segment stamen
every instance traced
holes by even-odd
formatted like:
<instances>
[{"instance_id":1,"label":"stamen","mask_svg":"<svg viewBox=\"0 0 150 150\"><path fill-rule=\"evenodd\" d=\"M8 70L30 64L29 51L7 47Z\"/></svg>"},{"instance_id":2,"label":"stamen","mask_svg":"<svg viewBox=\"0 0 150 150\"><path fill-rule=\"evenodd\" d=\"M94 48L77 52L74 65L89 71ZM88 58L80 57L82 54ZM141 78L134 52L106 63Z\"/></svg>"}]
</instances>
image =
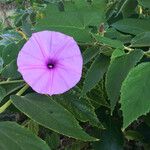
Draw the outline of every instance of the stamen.
<instances>
[{"instance_id":1,"label":"stamen","mask_svg":"<svg viewBox=\"0 0 150 150\"><path fill-rule=\"evenodd\" d=\"M54 64L50 63L46 66L50 69L53 69L54 68Z\"/></svg>"}]
</instances>

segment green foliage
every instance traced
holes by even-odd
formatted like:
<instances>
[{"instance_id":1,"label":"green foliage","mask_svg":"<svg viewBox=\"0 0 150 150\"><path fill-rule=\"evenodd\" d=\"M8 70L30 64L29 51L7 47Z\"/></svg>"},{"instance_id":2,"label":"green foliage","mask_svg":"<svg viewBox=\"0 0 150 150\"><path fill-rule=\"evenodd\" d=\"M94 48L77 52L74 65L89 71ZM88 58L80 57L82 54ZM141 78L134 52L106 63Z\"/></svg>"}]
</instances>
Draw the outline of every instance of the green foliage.
<instances>
[{"instance_id":1,"label":"green foliage","mask_svg":"<svg viewBox=\"0 0 150 150\"><path fill-rule=\"evenodd\" d=\"M100 106L104 106L109 108L110 107L107 100L105 89L104 82L104 78L98 85L89 92L87 93L88 99L89 97L92 104L96 109L100 107Z\"/></svg>"},{"instance_id":2,"label":"green foliage","mask_svg":"<svg viewBox=\"0 0 150 150\"><path fill-rule=\"evenodd\" d=\"M0 102L7 96L11 94L21 88L24 84L25 83L10 83L4 82L2 83L1 81L0 90Z\"/></svg>"},{"instance_id":3,"label":"green foliage","mask_svg":"<svg viewBox=\"0 0 150 150\"><path fill-rule=\"evenodd\" d=\"M0 125L0 148L4 150L12 149L15 150L27 150L25 149L32 150L50 150L50 149L45 142L41 140L42 139L36 137L32 132L20 126L15 123L9 122L1 122Z\"/></svg>"},{"instance_id":4,"label":"green foliage","mask_svg":"<svg viewBox=\"0 0 150 150\"><path fill-rule=\"evenodd\" d=\"M7 65L1 70L1 76L4 78L16 79L20 78L21 75L20 74L17 70L17 67L16 60L14 60Z\"/></svg>"},{"instance_id":5,"label":"green foliage","mask_svg":"<svg viewBox=\"0 0 150 150\"><path fill-rule=\"evenodd\" d=\"M26 0L2 0L0 3L1 6L0 15L0 150L35 150L55 150L59 149L72 150L78 150L82 149L91 150L112 150L135 149L142 149L149 150L150 140L150 101L149 103L150 95L149 93L150 85L149 79L150 73L150 0ZM18 70L16 62L18 54L23 45L31 36L33 32L41 31L43 30L49 30L61 32L71 36L76 40L81 50L83 57L83 71L82 78L77 86L63 94L51 96L37 94L34 90L27 86ZM12 120L17 123L11 123ZM42 138L46 143L41 140Z\"/></svg>"},{"instance_id":6,"label":"green foliage","mask_svg":"<svg viewBox=\"0 0 150 150\"><path fill-rule=\"evenodd\" d=\"M31 118L40 124L46 127L59 133L85 141L96 140L95 138L91 137L83 131L81 127L78 124L78 123L70 113L55 101L48 97L49 96L44 96L37 94L29 94L23 97L17 96L12 96L11 98L14 105L23 112Z\"/></svg>"},{"instance_id":7,"label":"green foliage","mask_svg":"<svg viewBox=\"0 0 150 150\"><path fill-rule=\"evenodd\" d=\"M91 104L89 99L87 98L82 98L84 97L78 98L80 97L76 95L78 94L69 93L67 94L65 94L61 96L55 97L54 100L55 100L59 103L61 104L68 110L78 119L83 122L85 122L89 121L90 124L94 126L96 126L100 128L103 128L102 124L99 121L95 113L94 108Z\"/></svg>"},{"instance_id":8,"label":"green foliage","mask_svg":"<svg viewBox=\"0 0 150 150\"><path fill-rule=\"evenodd\" d=\"M123 32L135 35L145 32L150 31L150 25L149 27L150 21L150 19L137 19L130 18L126 19L120 20L112 25L113 27L122 32Z\"/></svg>"},{"instance_id":9,"label":"green foliage","mask_svg":"<svg viewBox=\"0 0 150 150\"><path fill-rule=\"evenodd\" d=\"M45 139L48 144L51 148L52 149L57 149L58 146L59 148L60 142L61 142L58 134L54 132L53 133L49 134L51 135L47 134L46 139Z\"/></svg>"},{"instance_id":10,"label":"green foliage","mask_svg":"<svg viewBox=\"0 0 150 150\"><path fill-rule=\"evenodd\" d=\"M15 58L16 60L16 58L18 54L18 53L22 47L24 43L24 41L20 41L20 42L16 44L16 43L9 44L4 48L3 49L2 54L2 58L4 62L4 66L9 64L10 62L11 64L11 60L12 62Z\"/></svg>"},{"instance_id":11,"label":"green foliage","mask_svg":"<svg viewBox=\"0 0 150 150\"><path fill-rule=\"evenodd\" d=\"M150 10L150 5L149 0L141 0L143 1L138 0L139 4L140 5L146 8L149 8Z\"/></svg>"},{"instance_id":12,"label":"green foliage","mask_svg":"<svg viewBox=\"0 0 150 150\"><path fill-rule=\"evenodd\" d=\"M143 63L132 69L123 83L122 87L121 88L121 101L120 99L121 105L121 109L123 112L123 128L125 129L131 123L139 117L139 116L144 115L150 111L150 103L147 103L147 101L150 97L150 94L149 89L145 88L150 86L149 80L148 80L150 73L150 63Z\"/></svg>"},{"instance_id":13,"label":"green foliage","mask_svg":"<svg viewBox=\"0 0 150 150\"><path fill-rule=\"evenodd\" d=\"M102 139L101 140L97 142L94 142L93 144L94 150L101 150L99 149L106 150L123 150L123 144L124 138L123 140L123 135L120 129L120 120L115 120L108 115L107 111L102 108L101 111L99 108L98 113L100 117L100 118L105 125L106 130L100 131L102 130L95 129L93 134L98 138Z\"/></svg>"},{"instance_id":14,"label":"green foliage","mask_svg":"<svg viewBox=\"0 0 150 150\"><path fill-rule=\"evenodd\" d=\"M140 50L137 50L133 51L128 54L121 54L121 57L119 53L117 58L117 56L111 60L108 70L108 71L106 75L106 88L108 96L109 100L110 98L111 111L113 111L117 101L118 101L120 93L120 91L122 83L126 77L130 70L131 69L139 62L143 55L143 52Z\"/></svg>"},{"instance_id":15,"label":"green foliage","mask_svg":"<svg viewBox=\"0 0 150 150\"><path fill-rule=\"evenodd\" d=\"M150 45L150 41L149 43L150 39L150 32L145 32L140 34L139 34L132 39L131 44L132 47L149 47Z\"/></svg>"},{"instance_id":16,"label":"green foliage","mask_svg":"<svg viewBox=\"0 0 150 150\"><path fill-rule=\"evenodd\" d=\"M77 0L73 2L65 2L63 5L62 3L63 7L60 11L59 8L56 4L51 4L47 6L45 13L44 18L38 21L37 25L35 27L37 31L44 30L53 30L65 33L66 34L73 36L77 41L82 42L91 42L92 39L90 34L90 30L89 26L98 26L103 22L105 21L105 7L106 3L105 0L101 0L101 1L94 0L91 4L85 1L79 1Z\"/></svg>"},{"instance_id":17,"label":"green foliage","mask_svg":"<svg viewBox=\"0 0 150 150\"><path fill-rule=\"evenodd\" d=\"M103 36L97 35L93 35L94 37L97 41L98 42L103 44L107 46L109 46L115 48L121 48L122 50L123 46L123 43L121 41L117 40L113 40Z\"/></svg>"},{"instance_id":18,"label":"green foliage","mask_svg":"<svg viewBox=\"0 0 150 150\"><path fill-rule=\"evenodd\" d=\"M87 49L86 49L83 54L84 65L85 64L87 64L89 62L99 54L101 50L100 51L99 47L91 47Z\"/></svg>"},{"instance_id":19,"label":"green foliage","mask_svg":"<svg viewBox=\"0 0 150 150\"><path fill-rule=\"evenodd\" d=\"M86 94L89 91L103 78L104 74L106 71L109 63L109 59L108 57L103 55L99 55L91 65L91 66L86 75L85 78L83 89L82 94Z\"/></svg>"},{"instance_id":20,"label":"green foliage","mask_svg":"<svg viewBox=\"0 0 150 150\"><path fill-rule=\"evenodd\" d=\"M20 37L22 36L18 34L20 33L16 33L18 32L11 30L7 30L9 31L4 31L0 36L2 39L1 41L0 39L0 45L4 45L5 46L12 43L14 44L14 42L17 43L15 42L19 42L22 37Z\"/></svg>"}]
</instances>

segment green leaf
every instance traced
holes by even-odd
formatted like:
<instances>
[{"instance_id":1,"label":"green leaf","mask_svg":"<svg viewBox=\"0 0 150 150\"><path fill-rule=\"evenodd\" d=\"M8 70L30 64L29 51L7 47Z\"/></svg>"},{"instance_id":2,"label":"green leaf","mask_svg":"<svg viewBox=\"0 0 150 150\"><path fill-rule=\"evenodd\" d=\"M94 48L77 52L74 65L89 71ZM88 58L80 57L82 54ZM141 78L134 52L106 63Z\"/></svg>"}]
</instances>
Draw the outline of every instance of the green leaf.
<instances>
[{"instance_id":1,"label":"green leaf","mask_svg":"<svg viewBox=\"0 0 150 150\"><path fill-rule=\"evenodd\" d=\"M99 84L93 89L88 93L87 92L88 99L89 97L92 104L95 108L96 109L100 107L101 106L109 107L109 103L108 105L106 94L105 89L103 82L103 80L99 83L101 84Z\"/></svg>"},{"instance_id":2,"label":"green leaf","mask_svg":"<svg viewBox=\"0 0 150 150\"><path fill-rule=\"evenodd\" d=\"M98 112L98 116L100 116L100 120L103 120L103 124L105 125L106 130L93 129L91 132L95 132L93 133L95 137L100 138L100 141L94 142L92 143L93 147L94 150L123 150L124 138L122 132L120 128L120 126L121 122L120 124L121 119L119 118L111 118L106 109L101 108L96 112Z\"/></svg>"},{"instance_id":3,"label":"green leaf","mask_svg":"<svg viewBox=\"0 0 150 150\"><path fill-rule=\"evenodd\" d=\"M138 0L139 5L143 6L145 8L149 8L150 10L150 1L148 0Z\"/></svg>"},{"instance_id":4,"label":"green leaf","mask_svg":"<svg viewBox=\"0 0 150 150\"><path fill-rule=\"evenodd\" d=\"M127 0L125 1L124 2L124 7L122 9L123 18L131 17L136 14L136 10L138 3L137 1L133 0Z\"/></svg>"},{"instance_id":5,"label":"green leaf","mask_svg":"<svg viewBox=\"0 0 150 150\"><path fill-rule=\"evenodd\" d=\"M29 37L32 35L31 27L32 29L30 18L29 20L29 15L27 18L22 20L22 30L28 38Z\"/></svg>"},{"instance_id":6,"label":"green leaf","mask_svg":"<svg viewBox=\"0 0 150 150\"><path fill-rule=\"evenodd\" d=\"M0 56L2 56L2 52L5 47L4 45L0 45Z\"/></svg>"},{"instance_id":7,"label":"green leaf","mask_svg":"<svg viewBox=\"0 0 150 150\"><path fill-rule=\"evenodd\" d=\"M28 129L34 133L34 134L38 135L39 133L39 127L38 123L34 122L36 121L30 120L28 121L27 121L26 125Z\"/></svg>"},{"instance_id":8,"label":"green leaf","mask_svg":"<svg viewBox=\"0 0 150 150\"><path fill-rule=\"evenodd\" d=\"M21 96L12 96L11 98L14 105L20 110L32 119L39 123L41 125L54 131L65 135L71 137L85 141L91 141L98 140L93 137L92 137L85 133L79 125L77 121L70 112L69 112L63 107L55 101L51 99L47 96L36 94L28 94L28 95L20 97Z\"/></svg>"},{"instance_id":9,"label":"green leaf","mask_svg":"<svg viewBox=\"0 0 150 150\"><path fill-rule=\"evenodd\" d=\"M21 35L17 32L14 30L7 30L2 34L0 36L2 39L1 41L0 39L0 45L2 45L7 46L7 45L15 42L15 43L20 41L20 39L22 39Z\"/></svg>"},{"instance_id":10,"label":"green leaf","mask_svg":"<svg viewBox=\"0 0 150 150\"><path fill-rule=\"evenodd\" d=\"M45 12L46 13L44 18L38 21L37 25L35 27L37 31L46 30L52 30L62 32L76 38L74 39L80 42L90 42L92 39L89 32L90 29L89 26L98 26L103 22L105 21L105 12L106 4L105 0L101 0L101 1L94 0L91 4L85 1L78 3L78 1L70 2L64 2L64 11L60 11L57 6L56 4L49 4L46 9Z\"/></svg>"},{"instance_id":11,"label":"green leaf","mask_svg":"<svg viewBox=\"0 0 150 150\"><path fill-rule=\"evenodd\" d=\"M83 54L84 65L85 64L86 64L90 61L95 57L97 56L97 55L100 51L99 47L93 47L89 48L86 50L85 51Z\"/></svg>"},{"instance_id":12,"label":"green leaf","mask_svg":"<svg viewBox=\"0 0 150 150\"><path fill-rule=\"evenodd\" d=\"M1 85L1 81L0 84L0 102L7 96L12 93L16 91L21 88L24 84L25 83L10 83Z\"/></svg>"},{"instance_id":13,"label":"green leaf","mask_svg":"<svg viewBox=\"0 0 150 150\"><path fill-rule=\"evenodd\" d=\"M19 49L17 49L17 47L15 43L11 43L13 44L10 44L3 49L2 57L4 61L4 65L6 65L10 63L10 62L16 58L19 51Z\"/></svg>"},{"instance_id":14,"label":"green leaf","mask_svg":"<svg viewBox=\"0 0 150 150\"><path fill-rule=\"evenodd\" d=\"M2 57L0 57L0 71L3 67L3 62L4 64Z\"/></svg>"},{"instance_id":15,"label":"green leaf","mask_svg":"<svg viewBox=\"0 0 150 150\"><path fill-rule=\"evenodd\" d=\"M112 39L114 39L120 41L124 43L129 43L131 39L131 35L123 34L118 31L114 28L109 28L106 30L105 37Z\"/></svg>"},{"instance_id":16,"label":"green leaf","mask_svg":"<svg viewBox=\"0 0 150 150\"><path fill-rule=\"evenodd\" d=\"M125 136L128 140L133 140L138 141L141 140L139 141L143 140L143 136L138 132L133 130L126 130L128 131L124 132Z\"/></svg>"},{"instance_id":17,"label":"green leaf","mask_svg":"<svg viewBox=\"0 0 150 150\"><path fill-rule=\"evenodd\" d=\"M147 114L147 115L143 117L144 122L150 127L150 113Z\"/></svg>"},{"instance_id":18,"label":"green leaf","mask_svg":"<svg viewBox=\"0 0 150 150\"><path fill-rule=\"evenodd\" d=\"M125 54L121 56L115 58L111 60L110 65L107 72L106 77L106 88L109 100L110 100L111 107L111 111L112 113L118 100L119 99L121 86L123 81L126 77L131 68L132 68L139 62L143 55L143 51L139 50L135 50L129 53L130 54Z\"/></svg>"},{"instance_id":19,"label":"green leaf","mask_svg":"<svg viewBox=\"0 0 150 150\"><path fill-rule=\"evenodd\" d=\"M125 54L125 53L123 49L115 49L112 54L111 57L111 61L116 58L120 56L126 55Z\"/></svg>"},{"instance_id":20,"label":"green leaf","mask_svg":"<svg viewBox=\"0 0 150 150\"><path fill-rule=\"evenodd\" d=\"M11 122L0 122L0 149L3 150L50 150L50 149L46 144L46 143L36 136L30 131L15 123Z\"/></svg>"},{"instance_id":21,"label":"green leaf","mask_svg":"<svg viewBox=\"0 0 150 150\"><path fill-rule=\"evenodd\" d=\"M65 150L82 150L85 149L83 150L87 149L88 145L89 144L82 141L72 141L71 144L66 145ZM88 149L89 149L89 148L88 147Z\"/></svg>"},{"instance_id":22,"label":"green leaf","mask_svg":"<svg viewBox=\"0 0 150 150\"><path fill-rule=\"evenodd\" d=\"M83 95L85 94L93 88L94 88L99 81L103 78L104 74L106 71L109 64L109 58L103 55L99 55L94 61L88 71L86 75L83 87L82 93Z\"/></svg>"},{"instance_id":23,"label":"green leaf","mask_svg":"<svg viewBox=\"0 0 150 150\"><path fill-rule=\"evenodd\" d=\"M4 66L8 64L13 60L17 58L18 53L22 47L24 43L24 41L20 41L18 44L14 43L10 44L3 49L2 54L2 58L4 62Z\"/></svg>"},{"instance_id":24,"label":"green leaf","mask_svg":"<svg viewBox=\"0 0 150 150\"><path fill-rule=\"evenodd\" d=\"M100 128L103 128L102 124L99 121L95 113L95 112L94 108L90 102L87 98L78 98L80 97L76 95L78 94L74 94L70 92L71 93L64 94L60 96L55 96L54 99L55 100L62 105L68 110L79 120L83 122L85 122L89 121L90 124L94 126L96 126Z\"/></svg>"},{"instance_id":25,"label":"green leaf","mask_svg":"<svg viewBox=\"0 0 150 150\"><path fill-rule=\"evenodd\" d=\"M0 85L0 102L1 102L3 98L4 98L6 94L6 90L2 87Z\"/></svg>"},{"instance_id":26,"label":"green leaf","mask_svg":"<svg viewBox=\"0 0 150 150\"><path fill-rule=\"evenodd\" d=\"M138 125L136 129L133 129L140 133L143 137L143 138L142 142L146 143L150 143L150 131L149 133L150 129L150 125L149 127L144 121L139 124L141 125Z\"/></svg>"},{"instance_id":27,"label":"green leaf","mask_svg":"<svg viewBox=\"0 0 150 150\"><path fill-rule=\"evenodd\" d=\"M124 46L122 42L118 40L114 40L100 35L93 35L93 36L97 41L98 42L111 47L114 48L121 48L121 50Z\"/></svg>"},{"instance_id":28,"label":"green leaf","mask_svg":"<svg viewBox=\"0 0 150 150\"><path fill-rule=\"evenodd\" d=\"M13 79L17 79L21 77L20 73L16 70L19 69L17 67L16 60L13 60L12 62L7 65L2 69L0 74L1 74L2 77L8 79L8 78Z\"/></svg>"},{"instance_id":29,"label":"green leaf","mask_svg":"<svg viewBox=\"0 0 150 150\"><path fill-rule=\"evenodd\" d=\"M113 24L112 25L113 27L122 32L123 32L135 35L145 32L150 31L150 25L149 27L150 21L150 19L135 19L130 18L126 19L120 20L116 22Z\"/></svg>"},{"instance_id":30,"label":"green leaf","mask_svg":"<svg viewBox=\"0 0 150 150\"><path fill-rule=\"evenodd\" d=\"M111 127L110 127L106 130L102 132L97 130L94 132L97 132L98 135L98 132L100 136L97 136L102 139L98 142L94 142L93 144L94 150L123 150L123 138L121 134L121 131L118 131L117 128L116 130L114 126L113 128L111 123Z\"/></svg>"},{"instance_id":31,"label":"green leaf","mask_svg":"<svg viewBox=\"0 0 150 150\"><path fill-rule=\"evenodd\" d=\"M150 47L150 32L145 32L140 34L139 34L132 39L131 44L132 47Z\"/></svg>"},{"instance_id":32,"label":"green leaf","mask_svg":"<svg viewBox=\"0 0 150 150\"><path fill-rule=\"evenodd\" d=\"M150 111L150 104L148 101L150 98L150 94L149 90L150 86L150 82L149 78L150 74L150 64L149 62L147 63L143 63L139 65L131 70L126 78L123 83L121 89L121 99L120 101L121 105L121 109L123 113L123 129L124 129L129 126L132 122L142 115L144 115Z\"/></svg>"},{"instance_id":33,"label":"green leaf","mask_svg":"<svg viewBox=\"0 0 150 150\"><path fill-rule=\"evenodd\" d=\"M46 139L45 140L51 148L51 149L56 150L57 150L61 143L60 135L55 132L51 132L53 133L49 135L50 134L46 134Z\"/></svg>"}]
</instances>

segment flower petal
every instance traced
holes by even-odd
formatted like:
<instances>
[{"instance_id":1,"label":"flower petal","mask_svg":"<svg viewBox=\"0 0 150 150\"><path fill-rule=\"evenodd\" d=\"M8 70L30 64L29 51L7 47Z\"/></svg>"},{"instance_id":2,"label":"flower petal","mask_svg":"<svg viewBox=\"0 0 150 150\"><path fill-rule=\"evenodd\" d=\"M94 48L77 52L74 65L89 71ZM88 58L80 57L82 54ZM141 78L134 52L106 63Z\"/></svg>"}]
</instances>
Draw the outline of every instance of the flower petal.
<instances>
[{"instance_id":1,"label":"flower petal","mask_svg":"<svg viewBox=\"0 0 150 150\"><path fill-rule=\"evenodd\" d=\"M37 92L43 94L47 94L51 95L55 94L59 94L63 93L67 91L76 85L79 81L81 77L82 73L82 68L83 62L81 53L79 48L77 44L72 37L69 36L58 32L50 31L43 31L41 32L33 33L32 37L27 42L23 47L19 53L18 56L17 63L18 67L18 71L22 74L24 80ZM54 68L49 68L48 65L50 64L54 65Z\"/></svg>"}]
</instances>

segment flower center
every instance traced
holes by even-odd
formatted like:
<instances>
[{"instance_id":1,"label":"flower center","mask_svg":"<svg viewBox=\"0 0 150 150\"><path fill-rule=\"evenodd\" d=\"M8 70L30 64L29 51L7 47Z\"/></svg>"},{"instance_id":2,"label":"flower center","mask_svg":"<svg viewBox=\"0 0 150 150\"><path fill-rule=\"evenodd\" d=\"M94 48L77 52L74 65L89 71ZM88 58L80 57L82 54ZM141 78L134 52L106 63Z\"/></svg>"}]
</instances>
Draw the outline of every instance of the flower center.
<instances>
[{"instance_id":1,"label":"flower center","mask_svg":"<svg viewBox=\"0 0 150 150\"><path fill-rule=\"evenodd\" d=\"M48 63L47 65L48 69L53 69L55 65L53 64L55 63Z\"/></svg>"}]
</instances>

